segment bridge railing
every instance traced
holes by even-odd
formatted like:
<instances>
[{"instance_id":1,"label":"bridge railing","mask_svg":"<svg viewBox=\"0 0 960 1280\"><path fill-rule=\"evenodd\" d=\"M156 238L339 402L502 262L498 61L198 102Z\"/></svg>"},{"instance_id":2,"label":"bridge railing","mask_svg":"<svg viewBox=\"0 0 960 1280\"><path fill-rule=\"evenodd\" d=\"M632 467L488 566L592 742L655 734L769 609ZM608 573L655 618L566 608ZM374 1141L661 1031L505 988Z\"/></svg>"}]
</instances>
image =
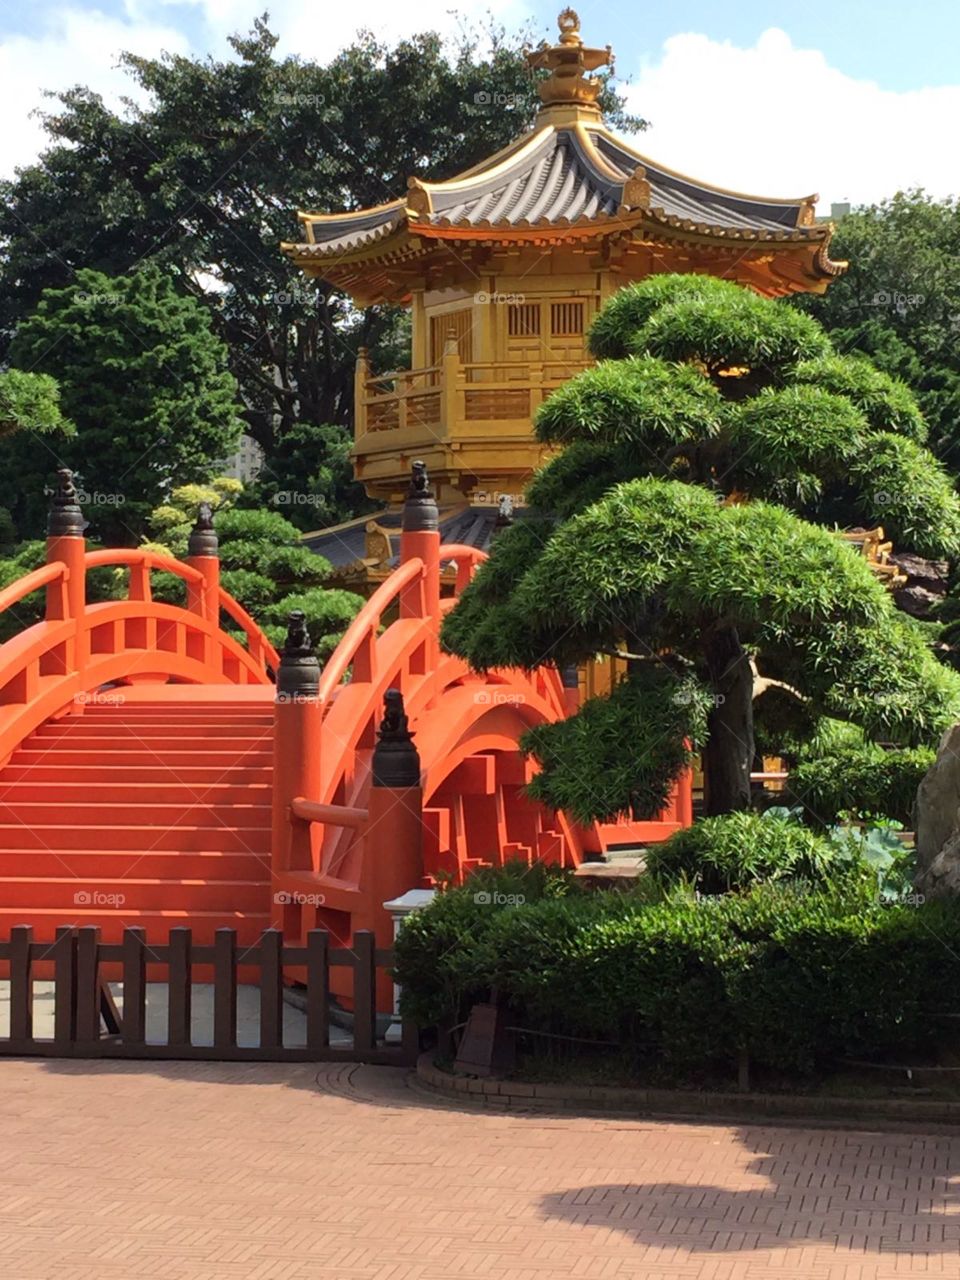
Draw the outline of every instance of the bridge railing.
<instances>
[{"instance_id":1,"label":"bridge railing","mask_svg":"<svg viewBox=\"0 0 960 1280\"><path fill-rule=\"evenodd\" d=\"M29 733L52 716L83 713L83 695L102 685L174 681L222 684L268 684L280 661L275 649L242 607L220 587L216 539L211 526L191 533L191 552L184 562L147 548L86 549L83 520L70 473L62 473L51 511L45 565L0 591L0 615L10 616L32 594L44 590L43 616L0 644L0 766ZM89 573L108 567L129 573L124 597L93 602L87 599ZM154 600L151 577L156 571L173 575L185 583L186 606ZM221 628L221 612L237 624L237 636Z\"/></svg>"},{"instance_id":2,"label":"bridge railing","mask_svg":"<svg viewBox=\"0 0 960 1280\"><path fill-rule=\"evenodd\" d=\"M456 562L456 573L453 598L443 602L443 611L445 612L452 608L464 589L472 579L478 567L487 557L487 553L479 548L465 544L450 543L441 545L439 549L439 557L441 564Z\"/></svg>"}]
</instances>

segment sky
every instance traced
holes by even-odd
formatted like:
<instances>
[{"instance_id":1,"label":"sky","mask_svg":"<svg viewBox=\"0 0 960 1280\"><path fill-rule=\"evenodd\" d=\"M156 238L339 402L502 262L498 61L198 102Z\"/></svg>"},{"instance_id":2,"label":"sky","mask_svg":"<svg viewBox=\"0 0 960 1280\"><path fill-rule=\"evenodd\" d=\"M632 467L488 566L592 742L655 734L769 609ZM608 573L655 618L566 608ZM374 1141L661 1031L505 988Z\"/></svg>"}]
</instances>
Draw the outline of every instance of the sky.
<instances>
[{"instance_id":1,"label":"sky","mask_svg":"<svg viewBox=\"0 0 960 1280\"><path fill-rule=\"evenodd\" d=\"M638 147L652 159L705 181L754 194L791 197L819 193L822 213L834 202L868 203L916 185L939 197L960 192L960 0L837 0L831 5L763 0L673 0L639 5L629 0L585 0L578 6L585 43L614 46L619 87L631 110L651 122ZM55 0L42 4L0 0L0 177L35 159L45 140L35 109L51 109L42 92L86 83L116 106L132 86L115 64L120 51L228 56L227 35L246 31L269 0ZM469 0L454 10L449 0L417 0L415 7L374 0L355 5L304 4L304 0L276 0L269 5L272 29L280 36L279 52L326 60L349 42L360 25L389 40L427 28L453 33L464 23L483 22L488 13L511 31L528 23L537 38L554 34L558 0Z\"/></svg>"}]
</instances>

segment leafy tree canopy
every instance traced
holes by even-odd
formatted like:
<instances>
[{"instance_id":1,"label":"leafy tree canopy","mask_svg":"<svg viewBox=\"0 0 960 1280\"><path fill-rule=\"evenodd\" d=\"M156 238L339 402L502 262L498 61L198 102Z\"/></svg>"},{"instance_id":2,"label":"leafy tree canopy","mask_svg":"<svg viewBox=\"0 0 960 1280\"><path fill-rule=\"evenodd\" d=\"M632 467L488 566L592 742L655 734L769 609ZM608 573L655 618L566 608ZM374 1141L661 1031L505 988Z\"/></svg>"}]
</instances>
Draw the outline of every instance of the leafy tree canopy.
<instances>
[{"instance_id":1,"label":"leafy tree canopy","mask_svg":"<svg viewBox=\"0 0 960 1280\"><path fill-rule=\"evenodd\" d=\"M960 240L960 198L936 201L921 190L902 192L878 204L857 209L839 219L831 248L832 257L849 260L849 267L822 296L797 298L797 305L816 317L830 333L836 349L848 353L858 351L868 355L876 367L903 380L911 388L930 427L932 447L954 472L960 470Z\"/></svg>"},{"instance_id":2,"label":"leafy tree canopy","mask_svg":"<svg viewBox=\"0 0 960 1280\"><path fill-rule=\"evenodd\" d=\"M226 348L212 330L207 312L196 301L177 292L168 272L153 264L114 279L92 270L77 271L74 283L44 291L35 312L20 324L9 356L21 368L58 375L64 408L78 428L69 436L62 432L56 447L58 464L68 466L80 475L92 527L109 541L134 541L151 507L174 485L204 478L237 444L240 431L236 381L228 370Z\"/></svg>"}]
</instances>

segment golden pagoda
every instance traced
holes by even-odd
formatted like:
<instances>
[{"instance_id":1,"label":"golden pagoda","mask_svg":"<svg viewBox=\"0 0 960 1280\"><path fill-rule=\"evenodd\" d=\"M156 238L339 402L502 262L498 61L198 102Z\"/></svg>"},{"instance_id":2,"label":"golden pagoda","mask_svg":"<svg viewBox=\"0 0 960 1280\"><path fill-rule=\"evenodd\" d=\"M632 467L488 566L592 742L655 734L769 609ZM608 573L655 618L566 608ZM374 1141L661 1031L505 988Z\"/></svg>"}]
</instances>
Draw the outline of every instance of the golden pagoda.
<instances>
[{"instance_id":1,"label":"golden pagoda","mask_svg":"<svg viewBox=\"0 0 960 1280\"><path fill-rule=\"evenodd\" d=\"M346 292L359 308L382 303L412 308L412 369L374 377L362 350L355 377L355 472L371 496L385 503L382 514L319 534L312 542L358 581L375 581L386 572L395 539L395 509L405 490L413 459L425 460L446 522L445 540L485 542L504 494L519 505L524 486L548 453L533 437L532 419L538 405L551 391L592 362L584 338L595 313L619 287L658 272L698 272L734 280L769 296L821 291L847 267L827 254L833 226L815 221L816 195L787 199L745 195L700 182L652 161L606 128L597 102L602 82L588 74L613 63L610 50L584 46L576 13L567 8L559 16L560 40L527 53L528 67L550 71L538 86L542 104L532 129L495 155L446 182L427 182L411 175L404 196L371 209L330 215L301 212L302 239L282 249L304 271Z\"/></svg>"}]
</instances>

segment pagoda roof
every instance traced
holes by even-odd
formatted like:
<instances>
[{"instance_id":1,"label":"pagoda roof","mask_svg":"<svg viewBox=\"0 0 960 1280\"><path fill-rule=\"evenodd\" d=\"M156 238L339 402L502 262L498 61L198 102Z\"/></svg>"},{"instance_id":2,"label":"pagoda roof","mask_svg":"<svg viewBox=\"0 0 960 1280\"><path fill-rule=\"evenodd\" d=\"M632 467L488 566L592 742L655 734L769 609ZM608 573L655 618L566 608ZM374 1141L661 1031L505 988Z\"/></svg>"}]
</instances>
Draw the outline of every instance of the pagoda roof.
<instances>
[{"instance_id":1,"label":"pagoda roof","mask_svg":"<svg viewBox=\"0 0 960 1280\"><path fill-rule=\"evenodd\" d=\"M833 227L815 221L815 195L784 199L735 192L686 176L646 157L606 128L598 106L600 81L583 73L613 62L610 51L586 48L579 37L579 19L570 9L560 14L560 42L528 53L529 67L550 69L551 75L538 86L543 105L533 129L482 163L446 181L428 182L410 176L405 195L374 208L335 214L299 213L303 239L282 246L284 252L310 275L322 277L365 301L398 301L409 295L410 281L429 267L439 268L454 246L460 253L532 242L542 245L615 241L627 251L641 244L670 250L694 246L702 262L758 263L767 287L776 292L824 288L826 279L841 273L846 264L831 262L826 251Z\"/></svg>"},{"instance_id":2,"label":"pagoda roof","mask_svg":"<svg viewBox=\"0 0 960 1280\"><path fill-rule=\"evenodd\" d=\"M497 231L593 229L623 230L625 220L644 219L723 238L767 240L824 240L829 228L812 222L816 195L784 200L736 193L689 178L654 162L599 125L579 120L563 127L549 124L522 138L484 164L446 182L428 183L412 179L407 197L356 213L299 215L306 234L305 242L283 246L297 261L325 259L366 250L399 233L440 236L463 231Z\"/></svg>"}]
</instances>

